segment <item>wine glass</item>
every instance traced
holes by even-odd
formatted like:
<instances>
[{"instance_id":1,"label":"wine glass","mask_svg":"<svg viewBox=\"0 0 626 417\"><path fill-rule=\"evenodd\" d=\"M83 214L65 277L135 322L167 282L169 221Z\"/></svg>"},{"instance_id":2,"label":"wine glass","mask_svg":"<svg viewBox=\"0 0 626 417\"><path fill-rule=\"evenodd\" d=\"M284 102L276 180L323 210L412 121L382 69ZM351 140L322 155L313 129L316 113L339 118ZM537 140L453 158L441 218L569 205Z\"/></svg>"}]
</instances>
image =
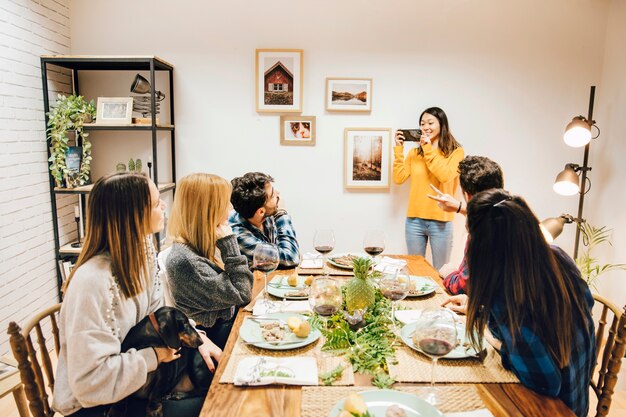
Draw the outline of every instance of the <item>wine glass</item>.
<instances>
[{"instance_id":1,"label":"wine glass","mask_svg":"<svg viewBox=\"0 0 626 417\"><path fill-rule=\"evenodd\" d=\"M365 252L372 256L373 260L384 251L385 247L385 233L380 230L370 230L366 232L365 237L363 243L363 247Z\"/></svg>"},{"instance_id":2,"label":"wine glass","mask_svg":"<svg viewBox=\"0 0 626 417\"><path fill-rule=\"evenodd\" d=\"M383 296L391 300L392 307L390 320L391 320L394 335L397 335L397 328L395 320L395 313L398 301L403 299L408 295L409 289L409 276L406 268L399 269L397 268L386 268L384 271L382 276L378 283L381 292Z\"/></svg>"},{"instance_id":3,"label":"wine glass","mask_svg":"<svg viewBox=\"0 0 626 417\"><path fill-rule=\"evenodd\" d=\"M258 243L255 248L253 256L253 269L254 269L264 272L264 284L262 305L268 309L273 307L273 303L268 299L267 290L267 282L268 274L276 269L279 263L279 255L276 245L269 243Z\"/></svg>"},{"instance_id":4,"label":"wine glass","mask_svg":"<svg viewBox=\"0 0 626 417\"><path fill-rule=\"evenodd\" d=\"M315 279L310 286L309 303L314 312L323 317L326 325L326 318L334 314L342 308L342 294L341 287L338 281L331 278L324 277Z\"/></svg>"},{"instance_id":5,"label":"wine glass","mask_svg":"<svg viewBox=\"0 0 626 417\"><path fill-rule=\"evenodd\" d=\"M323 258L323 275L328 276L327 268L326 263L326 255L331 252L334 248L335 244L335 239L333 231L327 229L325 230L316 230L314 237L314 246L315 250L321 254Z\"/></svg>"},{"instance_id":6,"label":"wine glass","mask_svg":"<svg viewBox=\"0 0 626 417\"><path fill-rule=\"evenodd\" d=\"M425 309L421 314L417 322L415 330L413 334L413 341L420 350L432 359L430 392L427 396L426 401L436 406L437 400L434 388L435 380L435 370L438 358L446 355L453 350L457 343L457 330L456 321L453 313L449 310L444 308L439 307Z\"/></svg>"}]
</instances>

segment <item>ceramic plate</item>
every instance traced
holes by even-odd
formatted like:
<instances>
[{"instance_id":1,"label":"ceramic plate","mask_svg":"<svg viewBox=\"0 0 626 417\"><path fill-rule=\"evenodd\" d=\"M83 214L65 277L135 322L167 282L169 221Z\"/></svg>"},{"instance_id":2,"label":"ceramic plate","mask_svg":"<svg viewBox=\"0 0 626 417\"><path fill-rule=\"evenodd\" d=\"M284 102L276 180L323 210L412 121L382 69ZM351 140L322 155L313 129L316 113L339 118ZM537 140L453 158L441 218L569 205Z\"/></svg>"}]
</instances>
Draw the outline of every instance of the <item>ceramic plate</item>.
<instances>
[{"instance_id":1,"label":"ceramic plate","mask_svg":"<svg viewBox=\"0 0 626 417\"><path fill-rule=\"evenodd\" d=\"M457 322L457 334L458 342L456 347L448 354L439 359L459 359L478 356L478 352L472 347L465 345L466 341L465 334L465 324L463 323ZM421 353L423 353L420 348L413 343L412 337L418 322L413 322L405 325L401 330L400 334L404 343L413 349Z\"/></svg>"},{"instance_id":2,"label":"ceramic plate","mask_svg":"<svg viewBox=\"0 0 626 417\"><path fill-rule=\"evenodd\" d=\"M399 391L383 389L379 390L364 391L359 393L366 403L369 413L375 417L385 417L387 408L392 405L396 405L405 411L407 417L443 417L443 414L430 404L415 395ZM330 412L329 417L337 417L343 409L344 399L341 399Z\"/></svg>"},{"instance_id":3,"label":"ceramic plate","mask_svg":"<svg viewBox=\"0 0 626 417\"><path fill-rule=\"evenodd\" d=\"M314 342L321 336L321 332L313 328L307 338L300 338L293 334L286 325L287 318L295 316L303 320L308 320L305 316L293 313L273 313L264 315L257 323L254 317L247 317L240 328L239 335L243 340L257 347L270 350L287 350L299 348L310 344ZM282 341L278 343L271 343L263 341L262 333L259 322L267 323L273 320L282 320L285 324L285 335Z\"/></svg>"},{"instance_id":4,"label":"ceramic plate","mask_svg":"<svg viewBox=\"0 0 626 417\"><path fill-rule=\"evenodd\" d=\"M436 291L437 285L433 280L428 277L422 276L418 276L410 275L410 282L411 280L410 288L414 288L414 291L409 291L407 297L419 297L427 295L432 293Z\"/></svg>"},{"instance_id":5,"label":"ceramic plate","mask_svg":"<svg viewBox=\"0 0 626 417\"><path fill-rule=\"evenodd\" d=\"M327 258L327 262L331 265L337 267L337 268L346 269L352 270L353 268L352 264L348 265L346 265L339 263L335 262L335 259L350 255L350 256L363 257L369 257L369 255L362 253L338 253L340 254L335 254Z\"/></svg>"},{"instance_id":6,"label":"ceramic plate","mask_svg":"<svg viewBox=\"0 0 626 417\"><path fill-rule=\"evenodd\" d=\"M274 296L282 299L284 298L297 300L308 299L308 295L302 296L287 295L290 293L304 289L307 289L307 295L309 286L306 286L304 282L306 277L298 276L297 281L297 285L294 287L288 284L288 276L284 275L277 275L269 282L267 289L268 293Z\"/></svg>"}]
</instances>

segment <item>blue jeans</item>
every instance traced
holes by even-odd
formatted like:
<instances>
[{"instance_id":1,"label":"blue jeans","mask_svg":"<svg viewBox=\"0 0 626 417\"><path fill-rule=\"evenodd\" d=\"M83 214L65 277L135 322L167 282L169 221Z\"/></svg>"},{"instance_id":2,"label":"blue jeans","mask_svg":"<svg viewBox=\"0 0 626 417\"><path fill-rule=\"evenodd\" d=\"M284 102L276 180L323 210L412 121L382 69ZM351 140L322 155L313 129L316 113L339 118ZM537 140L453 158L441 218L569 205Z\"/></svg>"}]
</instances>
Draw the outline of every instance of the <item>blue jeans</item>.
<instances>
[{"instance_id":1,"label":"blue jeans","mask_svg":"<svg viewBox=\"0 0 626 417\"><path fill-rule=\"evenodd\" d=\"M437 221L411 217L407 217L405 225L405 237L409 254L425 256L427 243L430 237L430 242L432 253L433 266L438 270L449 261L452 247L453 227L452 222Z\"/></svg>"}]
</instances>

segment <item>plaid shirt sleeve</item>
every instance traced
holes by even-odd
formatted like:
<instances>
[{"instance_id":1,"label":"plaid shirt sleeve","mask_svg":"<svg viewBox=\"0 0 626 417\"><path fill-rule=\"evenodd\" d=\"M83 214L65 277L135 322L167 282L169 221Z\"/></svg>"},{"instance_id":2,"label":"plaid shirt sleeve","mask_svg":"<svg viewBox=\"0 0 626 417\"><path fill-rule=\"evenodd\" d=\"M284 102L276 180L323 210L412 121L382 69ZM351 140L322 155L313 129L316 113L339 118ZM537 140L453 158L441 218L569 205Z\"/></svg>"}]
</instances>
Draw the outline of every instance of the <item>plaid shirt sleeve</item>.
<instances>
[{"instance_id":1,"label":"plaid shirt sleeve","mask_svg":"<svg viewBox=\"0 0 626 417\"><path fill-rule=\"evenodd\" d=\"M467 294L467 282L469 278L469 271L467 263L467 250L469 241L465 245L465 250L463 259L458 269L447 276L446 277L443 282L444 286L450 293L454 295L459 294Z\"/></svg>"},{"instance_id":2,"label":"plaid shirt sleeve","mask_svg":"<svg viewBox=\"0 0 626 417\"><path fill-rule=\"evenodd\" d=\"M275 242L279 250L280 266L287 268L292 268L296 266L300 263L300 257L299 246L290 216L285 213L274 219L276 230Z\"/></svg>"},{"instance_id":3,"label":"plaid shirt sleeve","mask_svg":"<svg viewBox=\"0 0 626 417\"><path fill-rule=\"evenodd\" d=\"M234 234L236 235L241 254L245 255L248 260L248 264L251 265L252 263L254 251L258 243L267 242L262 236L258 236L251 230L246 227L243 222L239 221L239 217L236 213L230 217L229 221Z\"/></svg>"}]
</instances>

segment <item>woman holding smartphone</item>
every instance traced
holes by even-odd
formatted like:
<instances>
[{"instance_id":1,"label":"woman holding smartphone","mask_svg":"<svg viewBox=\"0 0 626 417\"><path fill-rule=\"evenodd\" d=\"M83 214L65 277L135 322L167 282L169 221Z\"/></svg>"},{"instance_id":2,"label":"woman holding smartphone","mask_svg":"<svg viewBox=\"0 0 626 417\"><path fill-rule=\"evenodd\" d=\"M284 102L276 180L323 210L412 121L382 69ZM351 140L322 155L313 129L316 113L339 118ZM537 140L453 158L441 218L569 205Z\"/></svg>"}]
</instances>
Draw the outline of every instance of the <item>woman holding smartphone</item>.
<instances>
[{"instance_id":1,"label":"woman holding smartphone","mask_svg":"<svg viewBox=\"0 0 626 417\"><path fill-rule=\"evenodd\" d=\"M410 150L404 157L404 147L405 136L401 130L396 131L394 154L393 176L395 184L401 184L410 178L409 203L405 228L406 241L409 254L424 256L429 239L431 244L433 265L437 270L449 261L452 244L452 220L455 214L443 211L437 206L437 202L428 198L431 183L445 194L454 195L459 183L458 165L464 157L463 149L450 132L447 116L443 110L437 107L432 107L423 111L420 116L420 128L422 133L418 147Z\"/></svg>"}]
</instances>

